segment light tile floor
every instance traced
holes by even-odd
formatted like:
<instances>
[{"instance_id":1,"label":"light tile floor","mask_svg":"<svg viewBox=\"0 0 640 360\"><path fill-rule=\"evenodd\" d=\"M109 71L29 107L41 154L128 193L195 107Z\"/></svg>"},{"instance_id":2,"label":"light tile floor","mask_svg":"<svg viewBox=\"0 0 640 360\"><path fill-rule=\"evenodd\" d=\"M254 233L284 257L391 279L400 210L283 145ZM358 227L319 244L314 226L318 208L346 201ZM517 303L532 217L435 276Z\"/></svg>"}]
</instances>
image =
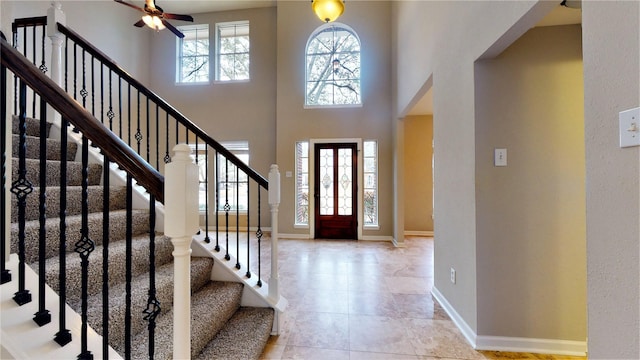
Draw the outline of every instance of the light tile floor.
<instances>
[{"instance_id":1,"label":"light tile floor","mask_svg":"<svg viewBox=\"0 0 640 360\"><path fill-rule=\"evenodd\" d=\"M261 358L265 359L349 359L353 360L424 359L535 359L551 360L582 359L575 357L521 353L475 352L431 294L433 283L433 238L408 237L405 241L406 248L397 248L386 242L310 240L280 240L279 245L279 272L281 293L289 300L289 306L283 316L283 327L280 335L271 337Z\"/></svg>"}]
</instances>

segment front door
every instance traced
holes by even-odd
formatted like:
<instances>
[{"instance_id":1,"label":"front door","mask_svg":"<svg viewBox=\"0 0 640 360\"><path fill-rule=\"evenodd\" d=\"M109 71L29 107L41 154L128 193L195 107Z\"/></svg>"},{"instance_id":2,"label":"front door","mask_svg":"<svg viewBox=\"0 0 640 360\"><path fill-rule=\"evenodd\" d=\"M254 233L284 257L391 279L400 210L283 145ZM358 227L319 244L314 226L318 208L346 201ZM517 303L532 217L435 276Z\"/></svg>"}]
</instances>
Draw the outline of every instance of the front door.
<instances>
[{"instance_id":1,"label":"front door","mask_svg":"<svg viewBox=\"0 0 640 360\"><path fill-rule=\"evenodd\" d=\"M315 208L315 238L336 239L357 239L357 209L356 205L357 183L357 149L355 143L331 143L329 144L316 144L314 153L315 159L315 175L314 186Z\"/></svg>"}]
</instances>

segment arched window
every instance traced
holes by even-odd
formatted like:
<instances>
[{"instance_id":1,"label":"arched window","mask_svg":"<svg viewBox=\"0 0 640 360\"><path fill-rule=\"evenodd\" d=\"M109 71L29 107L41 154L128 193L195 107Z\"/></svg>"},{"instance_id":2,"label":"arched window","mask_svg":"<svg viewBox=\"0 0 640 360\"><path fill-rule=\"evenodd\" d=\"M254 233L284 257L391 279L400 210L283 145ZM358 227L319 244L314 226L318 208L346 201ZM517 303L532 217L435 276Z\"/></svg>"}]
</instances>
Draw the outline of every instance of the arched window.
<instances>
[{"instance_id":1,"label":"arched window","mask_svg":"<svg viewBox=\"0 0 640 360\"><path fill-rule=\"evenodd\" d=\"M354 30L343 24L336 22L322 25L312 33L307 43L306 52L306 87L305 106L358 105L362 104L360 89L360 41Z\"/></svg>"}]
</instances>

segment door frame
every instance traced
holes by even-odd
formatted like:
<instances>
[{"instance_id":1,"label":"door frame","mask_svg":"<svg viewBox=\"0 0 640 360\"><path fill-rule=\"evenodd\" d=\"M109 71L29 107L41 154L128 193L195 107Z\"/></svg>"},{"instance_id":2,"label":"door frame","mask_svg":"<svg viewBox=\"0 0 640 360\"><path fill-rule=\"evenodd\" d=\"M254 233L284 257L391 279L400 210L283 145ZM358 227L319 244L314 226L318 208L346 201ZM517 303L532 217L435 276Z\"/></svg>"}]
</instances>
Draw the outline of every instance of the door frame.
<instances>
[{"instance_id":1,"label":"door frame","mask_svg":"<svg viewBox=\"0 0 640 360\"><path fill-rule=\"evenodd\" d=\"M327 139L309 139L309 180L311 185L313 179L315 179L315 144L355 143L356 145L357 168L356 175L356 179L358 187L356 193L357 215L357 240L362 240L363 222L362 204L363 192L363 186L362 186L364 178L363 171L363 167L362 138L331 138ZM313 216L309 216L309 239L315 239L315 225L316 221L315 216L315 211L311 211L315 208L315 198L311 193L311 187L310 185L309 208L309 214L314 214Z\"/></svg>"}]
</instances>

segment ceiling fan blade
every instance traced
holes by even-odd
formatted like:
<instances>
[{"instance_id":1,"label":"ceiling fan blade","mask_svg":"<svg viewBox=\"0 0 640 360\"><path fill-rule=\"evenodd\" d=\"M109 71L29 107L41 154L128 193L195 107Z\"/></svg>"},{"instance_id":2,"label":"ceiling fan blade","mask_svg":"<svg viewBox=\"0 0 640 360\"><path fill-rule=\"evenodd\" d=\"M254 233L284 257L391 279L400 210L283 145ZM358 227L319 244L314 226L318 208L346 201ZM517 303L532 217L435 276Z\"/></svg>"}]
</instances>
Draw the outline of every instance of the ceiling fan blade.
<instances>
[{"instance_id":1,"label":"ceiling fan blade","mask_svg":"<svg viewBox=\"0 0 640 360\"><path fill-rule=\"evenodd\" d=\"M175 14L167 13L163 13L163 17L169 19L193 22L194 20L192 16L188 15Z\"/></svg>"},{"instance_id":2,"label":"ceiling fan blade","mask_svg":"<svg viewBox=\"0 0 640 360\"><path fill-rule=\"evenodd\" d=\"M180 38L184 38L185 35L172 25L164 19L161 19L162 22L165 26L167 28L177 36Z\"/></svg>"},{"instance_id":3,"label":"ceiling fan blade","mask_svg":"<svg viewBox=\"0 0 640 360\"><path fill-rule=\"evenodd\" d=\"M125 5L142 12L145 12L144 9L141 8L132 4L126 2L122 0L114 0L114 1L123 5Z\"/></svg>"},{"instance_id":4,"label":"ceiling fan blade","mask_svg":"<svg viewBox=\"0 0 640 360\"><path fill-rule=\"evenodd\" d=\"M133 24L135 25L133 26L138 27L143 27L145 24L143 20L142 19L137 22Z\"/></svg>"}]
</instances>

